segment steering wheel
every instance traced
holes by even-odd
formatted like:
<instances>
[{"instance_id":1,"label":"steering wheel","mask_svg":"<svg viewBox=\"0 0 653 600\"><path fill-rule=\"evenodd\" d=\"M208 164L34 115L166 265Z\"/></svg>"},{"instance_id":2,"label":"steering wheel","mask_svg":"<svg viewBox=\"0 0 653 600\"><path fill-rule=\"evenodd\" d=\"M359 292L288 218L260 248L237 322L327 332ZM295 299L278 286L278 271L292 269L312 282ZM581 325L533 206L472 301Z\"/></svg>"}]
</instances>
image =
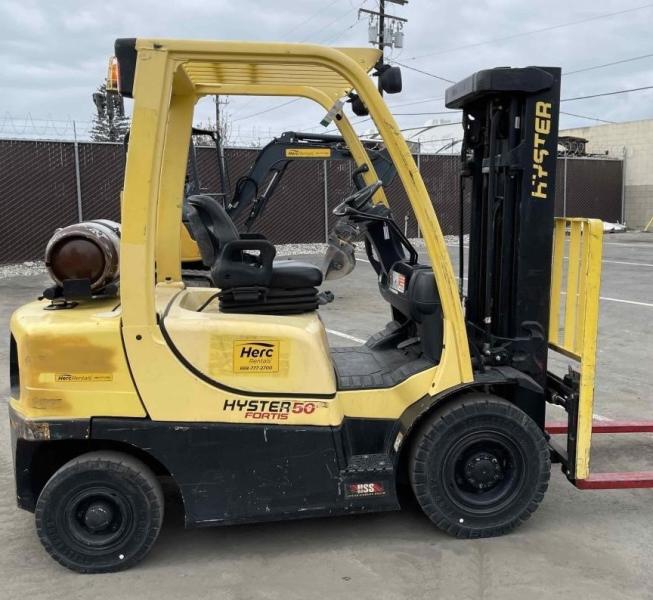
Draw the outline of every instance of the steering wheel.
<instances>
[{"instance_id":1,"label":"steering wheel","mask_svg":"<svg viewBox=\"0 0 653 600\"><path fill-rule=\"evenodd\" d=\"M337 216L345 216L354 212L359 212L363 207L383 185L382 181L377 181L362 188L346 198L333 209L332 213Z\"/></svg>"}]
</instances>

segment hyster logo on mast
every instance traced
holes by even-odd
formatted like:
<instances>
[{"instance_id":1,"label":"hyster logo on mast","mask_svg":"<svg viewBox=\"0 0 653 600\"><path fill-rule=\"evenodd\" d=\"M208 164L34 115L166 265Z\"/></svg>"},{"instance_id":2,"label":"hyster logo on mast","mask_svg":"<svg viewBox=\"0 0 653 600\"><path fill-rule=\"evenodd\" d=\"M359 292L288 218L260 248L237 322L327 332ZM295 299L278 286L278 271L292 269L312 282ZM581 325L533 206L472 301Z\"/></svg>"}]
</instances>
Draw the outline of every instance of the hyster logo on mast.
<instances>
[{"instance_id":1,"label":"hyster logo on mast","mask_svg":"<svg viewBox=\"0 0 653 600\"><path fill-rule=\"evenodd\" d=\"M535 119L534 128L535 130L533 144L532 187L531 196L536 198L547 199L548 195L548 173L544 168L545 159L549 156L550 152L544 147L547 142L547 137L551 130L551 111L552 105L550 102L538 101L535 106Z\"/></svg>"},{"instance_id":2,"label":"hyster logo on mast","mask_svg":"<svg viewBox=\"0 0 653 600\"><path fill-rule=\"evenodd\" d=\"M280 342L277 340L257 340L253 341L235 340L233 347L233 371L236 373L277 373L279 370L279 350Z\"/></svg>"}]
</instances>

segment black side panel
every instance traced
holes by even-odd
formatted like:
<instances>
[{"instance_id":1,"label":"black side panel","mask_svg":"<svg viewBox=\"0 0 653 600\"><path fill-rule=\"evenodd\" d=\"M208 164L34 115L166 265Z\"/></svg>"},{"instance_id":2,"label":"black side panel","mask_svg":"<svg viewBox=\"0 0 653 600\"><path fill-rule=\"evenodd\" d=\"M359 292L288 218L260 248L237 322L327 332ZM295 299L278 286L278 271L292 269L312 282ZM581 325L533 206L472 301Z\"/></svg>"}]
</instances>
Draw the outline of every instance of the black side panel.
<instances>
[{"instance_id":1,"label":"black side panel","mask_svg":"<svg viewBox=\"0 0 653 600\"><path fill-rule=\"evenodd\" d=\"M371 419L349 418L344 421L343 428L343 434L346 447L347 456L357 455L390 453L390 449L394 438L393 433L396 435L398 425L397 421L389 419Z\"/></svg>"},{"instance_id":2,"label":"black side panel","mask_svg":"<svg viewBox=\"0 0 653 600\"><path fill-rule=\"evenodd\" d=\"M102 418L93 420L92 438L122 441L146 450L168 468L180 488L184 501L187 524L215 524L272 519L335 510L338 504L340 466L337 459L332 427L273 427L258 425L174 423Z\"/></svg>"},{"instance_id":3,"label":"black side panel","mask_svg":"<svg viewBox=\"0 0 653 600\"><path fill-rule=\"evenodd\" d=\"M136 38L120 38L115 41L114 50L119 67L119 90L122 97L133 98L133 88L137 57L137 52L135 46L136 42Z\"/></svg>"}]
</instances>

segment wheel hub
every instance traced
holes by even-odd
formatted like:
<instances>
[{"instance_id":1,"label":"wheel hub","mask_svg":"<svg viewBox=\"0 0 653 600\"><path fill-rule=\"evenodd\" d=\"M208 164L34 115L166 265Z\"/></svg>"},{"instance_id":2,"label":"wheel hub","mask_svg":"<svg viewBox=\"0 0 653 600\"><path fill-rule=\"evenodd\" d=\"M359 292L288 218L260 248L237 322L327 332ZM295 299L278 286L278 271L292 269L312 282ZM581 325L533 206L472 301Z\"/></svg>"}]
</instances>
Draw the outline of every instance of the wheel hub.
<instances>
[{"instance_id":1,"label":"wheel hub","mask_svg":"<svg viewBox=\"0 0 653 600\"><path fill-rule=\"evenodd\" d=\"M114 519L115 513L114 508L109 502L102 500L96 500L87 507L83 514L83 523L91 532L98 532L104 530L111 524Z\"/></svg>"},{"instance_id":2,"label":"wheel hub","mask_svg":"<svg viewBox=\"0 0 653 600\"><path fill-rule=\"evenodd\" d=\"M464 470L465 478L470 485L479 490L485 490L490 488L497 484L503 477L503 469L501 464L497 457L490 453L480 452L469 457L464 466Z\"/></svg>"}]
</instances>

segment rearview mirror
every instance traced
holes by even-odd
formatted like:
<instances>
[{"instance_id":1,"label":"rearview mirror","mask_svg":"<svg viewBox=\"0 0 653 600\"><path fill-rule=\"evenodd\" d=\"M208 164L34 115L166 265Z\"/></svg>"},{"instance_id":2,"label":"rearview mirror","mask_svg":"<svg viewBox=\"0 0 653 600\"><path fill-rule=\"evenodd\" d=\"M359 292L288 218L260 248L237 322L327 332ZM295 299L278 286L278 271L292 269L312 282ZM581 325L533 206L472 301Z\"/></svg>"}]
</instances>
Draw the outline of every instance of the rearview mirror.
<instances>
[{"instance_id":1,"label":"rearview mirror","mask_svg":"<svg viewBox=\"0 0 653 600\"><path fill-rule=\"evenodd\" d=\"M360 117L369 115L369 111L363 102L357 94L351 92L349 102L351 103L352 109L355 115L360 116Z\"/></svg>"},{"instance_id":2,"label":"rearview mirror","mask_svg":"<svg viewBox=\"0 0 653 600\"><path fill-rule=\"evenodd\" d=\"M383 91L389 94L394 94L402 92L402 77L400 68L396 66L383 65L382 69L379 69L378 74Z\"/></svg>"}]
</instances>

